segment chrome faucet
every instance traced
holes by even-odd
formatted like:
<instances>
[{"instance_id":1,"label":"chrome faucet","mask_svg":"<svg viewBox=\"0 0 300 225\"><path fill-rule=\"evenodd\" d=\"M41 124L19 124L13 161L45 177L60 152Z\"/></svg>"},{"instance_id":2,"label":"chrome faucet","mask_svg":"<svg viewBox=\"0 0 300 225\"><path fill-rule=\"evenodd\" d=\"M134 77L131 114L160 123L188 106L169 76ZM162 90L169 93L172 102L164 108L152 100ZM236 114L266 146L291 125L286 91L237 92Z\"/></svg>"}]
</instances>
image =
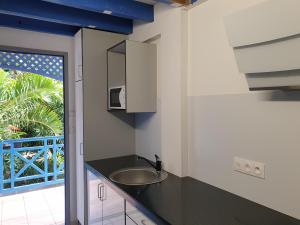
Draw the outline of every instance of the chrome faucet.
<instances>
[{"instance_id":1,"label":"chrome faucet","mask_svg":"<svg viewBox=\"0 0 300 225\"><path fill-rule=\"evenodd\" d=\"M156 160L155 164L149 160L143 157L139 156L138 157L139 160L143 160L147 162L149 164L154 168L155 168L157 172L161 172L162 168L162 162L159 157L159 155L158 157L155 153L155 158Z\"/></svg>"}]
</instances>

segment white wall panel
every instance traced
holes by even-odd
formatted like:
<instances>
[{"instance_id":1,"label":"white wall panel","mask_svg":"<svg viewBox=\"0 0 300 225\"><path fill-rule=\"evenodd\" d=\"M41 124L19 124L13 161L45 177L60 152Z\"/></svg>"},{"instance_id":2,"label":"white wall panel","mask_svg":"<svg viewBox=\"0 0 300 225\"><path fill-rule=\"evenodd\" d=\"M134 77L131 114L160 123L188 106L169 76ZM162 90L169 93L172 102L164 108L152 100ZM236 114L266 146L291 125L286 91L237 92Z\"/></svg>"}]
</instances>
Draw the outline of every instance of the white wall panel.
<instances>
[{"instance_id":1,"label":"white wall panel","mask_svg":"<svg viewBox=\"0 0 300 225\"><path fill-rule=\"evenodd\" d=\"M263 93L259 94L223 95L189 97L190 105L189 110L191 139L189 157L190 175L195 178L226 190L266 206L300 219L300 178L300 167L299 160L300 156L299 145L300 122L299 118L300 108L300 101L290 101L288 94L281 94L286 101L271 101L272 93ZM233 170L233 158L236 156L265 163L265 180L242 174ZM300 95L298 92L298 100Z\"/></svg>"},{"instance_id":2,"label":"white wall panel","mask_svg":"<svg viewBox=\"0 0 300 225\"><path fill-rule=\"evenodd\" d=\"M273 99L271 93L253 94L248 94L248 87L245 75L238 71L232 46L229 45L223 20L225 16L264 2L265 0L210 0L196 6L189 10L189 41L188 56L189 60L188 89L189 99L188 103L189 145L189 175L195 178L219 187L300 219L299 194L300 182L296 178L300 176L299 157L299 116L300 109L298 101L300 94L291 93L275 92L279 99ZM233 171L233 156L238 156L266 163L266 180L262 180ZM249 76L259 76L260 74L249 74ZM292 76L289 70L285 75ZM290 1L281 0L283 4ZM269 76L277 76L270 72ZM297 13L300 7L296 7ZM272 23L268 29L272 29Z\"/></svg>"}]
</instances>

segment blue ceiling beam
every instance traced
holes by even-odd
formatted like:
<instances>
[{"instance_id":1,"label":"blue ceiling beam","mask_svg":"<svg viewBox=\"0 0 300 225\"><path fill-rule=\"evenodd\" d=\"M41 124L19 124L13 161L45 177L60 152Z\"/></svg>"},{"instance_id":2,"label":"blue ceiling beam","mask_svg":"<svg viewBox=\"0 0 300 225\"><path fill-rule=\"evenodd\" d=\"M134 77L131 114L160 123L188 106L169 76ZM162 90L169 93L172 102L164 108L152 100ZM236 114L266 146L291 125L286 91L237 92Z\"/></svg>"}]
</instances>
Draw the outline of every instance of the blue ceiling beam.
<instances>
[{"instance_id":1,"label":"blue ceiling beam","mask_svg":"<svg viewBox=\"0 0 300 225\"><path fill-rule=\"evenodd\" d=\"M42 32L61 35L74 36L74 35L80 28L78 27L61 24L42 21L26 18L15 16L0 14L0 26L8 27L26 30Z\"/></svg>"},{"instance_id":2,"label":"blue ceiling beam","mask_svg":"<svg viewBox=\"0 0 300 225\"><path fill-rule=\"evenodd\" d=\"M108 13L111 15L123 18L134 20L139 20L143 21L150 22L154 21L154 10L153 5L146 4L144 3L131 0L40 0L42 1L61 5L95 12L100 13Z\"/></svg>"},{"instance_id":3,"label":"blue ceiling beam","mask_svg":"<svg viewBox=\"0 0 300 225\"><path fill-rule=\"evenodd\" d=\"M132 33L133 25L132 20L119 18L114 16L106 15L79 9L63 6L42 1L32 0L0 0L0 13L8 15L23 17L32 19L61 24L78 27L92 27L97 29L119 33L128 34Z\"/></svg>"}]
</instances>

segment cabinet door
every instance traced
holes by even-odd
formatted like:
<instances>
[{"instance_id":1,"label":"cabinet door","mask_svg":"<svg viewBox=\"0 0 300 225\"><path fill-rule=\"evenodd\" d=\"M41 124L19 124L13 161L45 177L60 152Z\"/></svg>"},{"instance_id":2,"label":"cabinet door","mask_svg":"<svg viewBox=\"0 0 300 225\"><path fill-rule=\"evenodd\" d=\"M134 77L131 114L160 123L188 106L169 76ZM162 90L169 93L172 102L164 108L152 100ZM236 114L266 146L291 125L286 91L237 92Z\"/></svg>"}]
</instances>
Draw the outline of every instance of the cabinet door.
<instances>
[{"instance_id":1,"label":"cabinet door","mask_svg":"<svg viewBox=\"0 0 300 225\"><path fill-rule=\"evenodd\" d=\"M102 192L104 185L101 179L88 170L87 171L87 181L88 201L88 225L102 225L103 219L102 220L103 210L103 202L99 196L103 196Z\"/></svg>"},{"instance_id":2,"label":"cabinet door","mask_svg":"<svg viewBox=\"0 0 300 225\"><path fill-rule=\"evenodd\" d=\"M105 188L105 198L103 202L103 216L104 220L112 218L117 217L124 215L125 211L125 203L123 198L112 188L108 185L106 183ZM120 225L125 224L125 219L123 216L123 223L120 223Z\"/></svg>"},{"instance_id":3,"label":"cabinet door","mask_svg":"<svg viewBox=\"0 0 300 225\"><path fill-rule=\"evenodd\" d=\"M156 112L157 88L157 60L156 45L131 41L126 41L126 77L127 109L126 107L128 113L151 112Z\"/></svg>"}]
</instances>

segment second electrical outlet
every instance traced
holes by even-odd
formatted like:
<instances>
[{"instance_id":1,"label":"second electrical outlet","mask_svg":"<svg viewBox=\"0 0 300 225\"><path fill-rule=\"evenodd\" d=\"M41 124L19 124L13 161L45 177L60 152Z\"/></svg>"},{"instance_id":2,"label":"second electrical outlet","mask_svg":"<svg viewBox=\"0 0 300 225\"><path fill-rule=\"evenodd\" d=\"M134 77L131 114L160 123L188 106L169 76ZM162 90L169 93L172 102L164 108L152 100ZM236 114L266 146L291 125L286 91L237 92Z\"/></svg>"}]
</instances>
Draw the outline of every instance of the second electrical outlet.
<instances>
[{"instance_id":1,"label":"second electrical outlet","mask_svg":"<svg viewBox=\"0 0 300 225\"><path fill-rule=\"evenodd\" d=\"M234 157L234 164L233 166L235 171L241 172L246 174L254 176L260 178L265 179L265 164L263 163L250 160L238 157Z\"/></svg>"}]
</instances>

